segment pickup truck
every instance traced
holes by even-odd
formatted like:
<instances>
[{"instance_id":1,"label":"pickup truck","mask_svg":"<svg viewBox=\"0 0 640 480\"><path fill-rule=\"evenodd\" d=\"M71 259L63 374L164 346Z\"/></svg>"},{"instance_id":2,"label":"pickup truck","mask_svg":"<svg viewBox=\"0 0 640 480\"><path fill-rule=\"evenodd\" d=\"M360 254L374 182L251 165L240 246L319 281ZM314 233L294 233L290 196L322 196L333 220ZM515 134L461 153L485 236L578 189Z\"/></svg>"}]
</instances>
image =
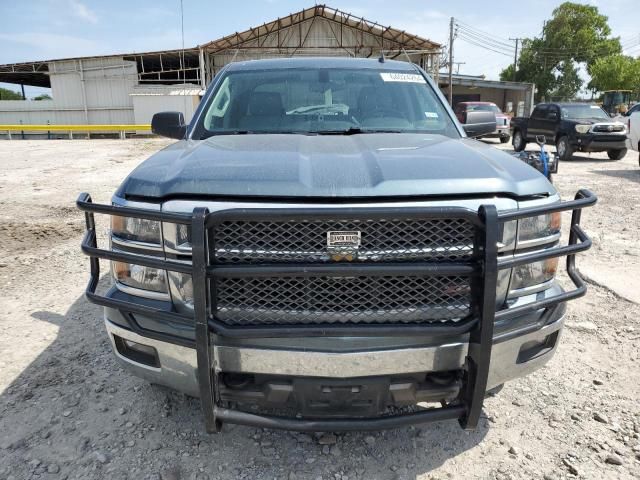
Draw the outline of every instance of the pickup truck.
<instances>
[{"instance_id":1,"label":"pickup truck","mask_svg":"<svg viewBox=\"0 0 640 480\"><path fill-rule=\"evenodd\" d=\"M504 152L467 137L466 131L479 136L496 130L493 112L477 112L475 125L461 126L434 81L418 66L401 61L337 58L288 58L230 63L217 74L188 126L179 112L158 113L152 119L153 132L178 140L141 163L122 183L108 204L93 203L90 194L80 194L76 205L85 212L86 228L81 250L90 257L90 279L85 293L91 302L104 306L104 324L116 358L125 369L143 378L200 398L206 430L215 433L226 423L304 431L374 430L456 418L465 429L477 426L486 393L541 367L555 354L563 327L567 301L585 294L586 287L575 265L576 254L591 245L580 225L580 211L596 202L595 194L581 189L572 200L563 201L551 183L535 169ZM95 215L110 216L109 246L98 246ZM565 291L556 279L559 258L566 255L571 288ZM573 211L568 242L560 244L562 211ZM101 286L100 259L110 261L112 283L106 290Z\"/></svg>"},{"instance_id":2,"label":"pickup truck","mask_svg":"<svg viewBox=\"0 0 640 480\"><path fill-rule=\"evenodd\" d=\"M543 103L535 106L530 118L516 117L511 120L512 144L515 151L523 151L528 143L538 136L545 136L548 142L555 144L558 155L561 160L570 159L575 151L592 152L599 152L606 151L610 159L617 160L623 159L627 151L626 144L627 130L624 124L613 120L600 106L581 103Z\"/></svg>"}]
</instances>

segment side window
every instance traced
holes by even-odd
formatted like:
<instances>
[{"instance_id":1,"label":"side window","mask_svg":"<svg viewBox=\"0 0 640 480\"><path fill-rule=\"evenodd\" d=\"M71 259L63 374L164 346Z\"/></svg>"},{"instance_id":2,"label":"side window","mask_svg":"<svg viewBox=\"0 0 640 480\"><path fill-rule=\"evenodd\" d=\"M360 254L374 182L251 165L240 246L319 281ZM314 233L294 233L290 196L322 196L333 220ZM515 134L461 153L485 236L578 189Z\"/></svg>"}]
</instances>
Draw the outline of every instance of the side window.
<instances>
[{"instance_id":1,"label":"side window","mask_svg":"<svg viewBox=\"0 0 640 480\"><path fill-rule=\"evenodd\" d=\"M553 106L548 109L548 111L546 117L548 120L555 121L559 119L559 115L558 108Z\"/></svg>"},{"instance_id":2,"label":"side window","mask_svg":"<svg viewBox=\"0 0 640 480\"><path fill-rule=\"evenodd\" d=\"M539 119L543 119L545 116L548 109L548 105L540 105L536 107L535 108L531 116L531 118Z\"/></svg>"}]
</instances>

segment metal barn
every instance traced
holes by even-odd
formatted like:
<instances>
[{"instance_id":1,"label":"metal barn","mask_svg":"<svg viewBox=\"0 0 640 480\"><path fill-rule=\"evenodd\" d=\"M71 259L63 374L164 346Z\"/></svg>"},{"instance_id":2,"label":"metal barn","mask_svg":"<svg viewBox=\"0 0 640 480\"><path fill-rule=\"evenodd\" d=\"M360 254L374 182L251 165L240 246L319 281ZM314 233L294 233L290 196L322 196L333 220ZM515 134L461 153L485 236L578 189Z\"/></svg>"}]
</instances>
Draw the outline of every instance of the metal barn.
<instances>
[{"instance_id":1,"label":"metal barn","mask_svg":"<svg viewBox=\"0 0 640 480\"><path fill-rule=\"evenodd\" d=\"M247 30L235 33L199 46L186 49L29 62L0 65L0 82L51 88L52 100L33 101L13 100L0 100L0 124L102 125L125 124L148 124L154 112L171 109L183 111L187 120L191 118L202 92L221 68L229 62L252 59L299 56L329 56L378 57L382 52L388 58L409 61L420 65L438 81L442 46L435 42L390 26L385 26L324 5L317 5Z\"/></svg>"}]
</instances>

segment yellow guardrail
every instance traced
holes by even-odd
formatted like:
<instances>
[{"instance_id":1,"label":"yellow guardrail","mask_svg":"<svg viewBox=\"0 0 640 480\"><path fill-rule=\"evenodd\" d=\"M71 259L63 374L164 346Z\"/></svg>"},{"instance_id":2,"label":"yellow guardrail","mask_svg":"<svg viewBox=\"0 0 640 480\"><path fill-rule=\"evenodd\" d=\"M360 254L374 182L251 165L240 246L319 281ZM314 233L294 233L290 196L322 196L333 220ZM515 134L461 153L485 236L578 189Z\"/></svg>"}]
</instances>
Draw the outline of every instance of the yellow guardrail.
<instances>
[{"instance_id":1,"label":"yellow guardrail","mask_svg":"<svg viewBox=\"0 0 640 480\"><path fill-rule=\"evenodd\" d=\"M122 139L126 138L125 132L138 131L151 131L151 124L120 124L116 125L112 124L80 125L71 124L67 125L21 124L0 124L0 133L6 132L10 140L12 137L12 132L67 132L72 140L74 132L100 133L109 132L119 132Z\"/></svg>"},{"instance_id":2,"label":"yellow guardrail","mask_svg":"<svg viewBox=\"0 0 640 480\"><path fill-rule=\"evenodd\" d=\"M0 124L0 131L62 131L93 132L116 131L151 131L151 124L143 124L137 125L133 124L111 125L50 125L18 124L12 124L4 125Z\"/></svg>"}]
</instances>

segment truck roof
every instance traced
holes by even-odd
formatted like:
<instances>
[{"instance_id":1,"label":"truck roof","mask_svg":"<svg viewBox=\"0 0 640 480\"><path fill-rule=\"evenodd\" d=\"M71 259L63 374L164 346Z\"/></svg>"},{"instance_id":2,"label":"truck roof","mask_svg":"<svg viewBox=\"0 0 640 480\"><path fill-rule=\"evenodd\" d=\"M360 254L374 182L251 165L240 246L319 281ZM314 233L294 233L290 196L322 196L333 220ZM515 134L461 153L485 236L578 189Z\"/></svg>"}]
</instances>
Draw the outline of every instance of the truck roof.
<instances>
[{"instance_id":1,"label":"truck roof","mask_svg":"<svg viewBox=\"0 0 640 480\"><path fill-rule=\"evenodd\" d=\"M297 57L295 58L282 58L253 60L230 63L227 67L229 71L273 69L310 68L346 68L363 69L361 68L387 71L391 70L400 71L416 71L417 67L410 63L404 61L390 60L385 59L382 63L379 59L363 58L333 57Z\"/></svg>"},{"instance_id":2,"label":"truck roof","mask_svg":"<svg viewBox=\"0 0 640 480\"><path fill-rule=\"evenodd\" d=\"M571 106L581 106L585 105L590 106L600 106L596 104L589 102L543 102L538 104L534 106L549 105L554 105L562 107Z\"/></svg>"}]
</instances>

